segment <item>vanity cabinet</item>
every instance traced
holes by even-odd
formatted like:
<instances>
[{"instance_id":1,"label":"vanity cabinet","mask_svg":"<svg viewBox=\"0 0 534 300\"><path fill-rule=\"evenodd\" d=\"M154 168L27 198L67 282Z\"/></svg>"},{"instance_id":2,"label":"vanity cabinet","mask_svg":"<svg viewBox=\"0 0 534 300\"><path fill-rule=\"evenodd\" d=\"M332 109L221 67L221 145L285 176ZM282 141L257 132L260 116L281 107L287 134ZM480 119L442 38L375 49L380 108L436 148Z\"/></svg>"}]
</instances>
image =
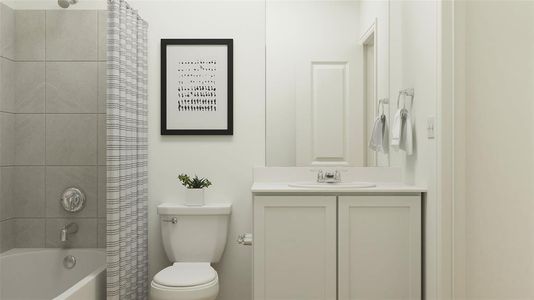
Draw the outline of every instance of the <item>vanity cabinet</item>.
<instances>
[{"instance_id":1,"label":"vanity cabinet","mask_svg":"<svg viewBox=\"0 0 534 300\"><path fill-rule=\"evenodd\" d=\"M255 195L254 200L254 300L306 300L407 299L421 299L421 195L278 195Z\"/></svg>"},{"instance_id":2,"label":"vanity cabinet","mask_svg":"<svg viewBox=\"0 0 534 300\"><path fill-rule=\"evenodd\" d=\"M374 299L421 299L421 196L380 196L338 196L338 272L339 300Z\"/></svg>"},{"instance_id":3,"label":"vanity cabinet","mask_svg":"<svg viewBox=\"0 0 534 300\"><path fill-rule=\"evenodd\" d=\"M337 237L336 228L337 224L336 219L336 196L255 196L254 204L254 300L306 300L321 299L336 300L336 261L337 257L336 242Z\"/></svg>"}]
</instances>

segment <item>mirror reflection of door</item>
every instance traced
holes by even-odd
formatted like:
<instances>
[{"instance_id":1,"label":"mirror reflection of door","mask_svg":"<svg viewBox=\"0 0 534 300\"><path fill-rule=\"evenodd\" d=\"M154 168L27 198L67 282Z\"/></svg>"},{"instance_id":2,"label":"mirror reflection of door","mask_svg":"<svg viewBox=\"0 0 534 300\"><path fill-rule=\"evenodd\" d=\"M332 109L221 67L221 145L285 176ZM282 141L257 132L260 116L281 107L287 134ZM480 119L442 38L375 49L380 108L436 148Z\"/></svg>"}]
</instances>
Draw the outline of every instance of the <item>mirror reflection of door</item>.
<instances>
[{"instance_id":1,"label":"mirror reflection of door","mask_svg":"<svg viewBox=\"0 0 534 300\"><path fill-rule=\"evenodd\" d=\"M337 56L332 52L324 59L310 59L298 64L296 92L297 109L296 120L296 166L365 166L365 160L364 125L365 115L363 109L362 95L358 91L362 90L359 83L359 72L354 70L361 69L357 59L359 55L343 55ZM348 49L352 48L349 42L337 43L340 49Z\"/></svg>"},{"instance_id":2,"label":"mirror reflection of door","mask_svg":"<svg viewBox=\"0 0 534 300\"><path fill-rule=\"evenodd\" d=\"M388 53L388 1L373 1L365 2L354 0L323 0L317 1L267 0L266 5L266 165L283 167L296 166L316 166L389 167L389 157L385 154L368 151L370 132L377 113L377 98L389 98ZM375 28L381 28L379 34L375 31L368 35L365 44L361 38L372 23ZM387 106L385 114L390 115Z\"/></svg>"},{"instance_id":3,"label":"mirror reflection of door","mask_svg":"<svg viewBox=\"0 0 534 300\"><path fill-rule=\"evenodd\" d=\"M281 166L365 166L364 118L363 101L361 46L358 39L359 31L359 3L355 1L267 1L267 51L266 55L267 83L267 164Z\"/></svg>"},{"instance_id":4,"label":"mirror reflection of door","mask_svg":"<svg viewBox=\"0 0 534 300\"><path fill-rule=\"evenodd\" d=\"M363 88L365 111L365 141L370 142L375 120L380 115L385 115L388 126L390 120L389 99L379 97L379 84L383 89L387 84L378 80L380 71L384 72L384 68L379 69L379 63L385 64L379 61L380 57L378 48L384 45L379 45L379 40L377 34L377 28L378 20L376 17L371 25L365 30L360 40L363 49L362 53L363 69ZM390 167L389 154L381 152L376 152L367 147L365 153L366 167ZM386 96L382 91L382 97ZM389 139L387 135L384 138Z\"/></svg>"},{"instance_id":5,"label":"mirror reflection of door","mask_svg":"<svg viewBox=\"0 0 534 300\"><path fill-rule=\"evenodd\" d=\"M365 134L366 132L365 140L368 141L370 140L373 128L375 117L377 113L376 101L376 72L375 68L376 64L375 57L375 34L374 30L366 39L363 43L364 65L364 93L366 112L366 125ZM367 147L366 156L366 162L369 167L377 166L377 157L376 152L372 151Z\"/></svg>"}]
</instances>

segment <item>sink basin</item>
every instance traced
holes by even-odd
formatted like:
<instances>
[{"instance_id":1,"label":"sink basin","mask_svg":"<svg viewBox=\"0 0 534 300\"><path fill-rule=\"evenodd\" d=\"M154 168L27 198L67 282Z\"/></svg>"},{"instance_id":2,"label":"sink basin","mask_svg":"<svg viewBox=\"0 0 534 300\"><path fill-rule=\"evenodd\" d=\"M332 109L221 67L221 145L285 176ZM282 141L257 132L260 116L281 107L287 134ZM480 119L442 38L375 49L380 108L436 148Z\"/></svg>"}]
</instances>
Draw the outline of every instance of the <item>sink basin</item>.
<instances>
[{"instance_id":1,"label":"sink basin","mask_svg":"<svg viewBox=\"0 0 534 300\"><path fill-rule=\"evenodd\" d=\"M288 184L289 187L305 188L332 189L347 189L364 188L368 188L375 187L377 184L366 182L351 182L329 183L307 182L296 182Z\"/></svg>"}]
</instances>

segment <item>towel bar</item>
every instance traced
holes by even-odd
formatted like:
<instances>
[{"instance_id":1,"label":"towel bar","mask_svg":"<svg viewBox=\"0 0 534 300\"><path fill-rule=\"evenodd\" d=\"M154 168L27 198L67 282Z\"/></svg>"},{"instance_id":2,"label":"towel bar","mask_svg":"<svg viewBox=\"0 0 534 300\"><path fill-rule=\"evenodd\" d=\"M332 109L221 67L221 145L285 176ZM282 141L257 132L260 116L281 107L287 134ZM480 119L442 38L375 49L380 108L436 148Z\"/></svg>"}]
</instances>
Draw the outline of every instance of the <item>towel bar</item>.
<instances>
[{"instance_id":1,"label":"towel bar","mask_svg":"<svg viewBox=\"0 0 534 300\"><path fill-rule=\"evenodd\" d=\"M385 110L384 106L385 104L389 104L389 98L378 99L378 111L377 111L379 115L385 115ZM379 112L382 111L381 113Z\"/></svg>"},{"instance_id":2,"label":"towel bar","mask_svg":"<svg viewBox=\"0 0 534 300\"><path fill-rule=\"evenodd\" d=\"M399 104L401 96L406 96L411 97L410 107L414 106L413 105L414 95L414 90L413 88L410 88L406 89L400 90L398 95L397 102L397 108L400 107ZM405 108L406 101L403 98L403 107Z\"/></svg>"}]
</instances>

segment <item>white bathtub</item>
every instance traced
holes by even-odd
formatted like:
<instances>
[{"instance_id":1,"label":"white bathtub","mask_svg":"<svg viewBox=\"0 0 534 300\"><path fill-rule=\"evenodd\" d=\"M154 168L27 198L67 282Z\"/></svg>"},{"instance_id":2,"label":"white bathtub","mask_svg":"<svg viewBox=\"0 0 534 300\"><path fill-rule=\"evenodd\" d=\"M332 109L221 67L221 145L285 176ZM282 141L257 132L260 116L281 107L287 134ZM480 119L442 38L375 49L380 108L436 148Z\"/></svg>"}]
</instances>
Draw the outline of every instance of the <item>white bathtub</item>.
<instances>
[{"instance_id":1,"label":"white bathtub","mask_svg":"<svg viewBox=\"0 0 534 300\"><path fill-rule=\"evenodd\" d=\"M5 300L97 300L106 299L106 262L104 249L12 249L0 254L0 299ZM63 260L68 254L76 257L76 264L71 270L64 267Z\"/></svg>"}]
</instances>

